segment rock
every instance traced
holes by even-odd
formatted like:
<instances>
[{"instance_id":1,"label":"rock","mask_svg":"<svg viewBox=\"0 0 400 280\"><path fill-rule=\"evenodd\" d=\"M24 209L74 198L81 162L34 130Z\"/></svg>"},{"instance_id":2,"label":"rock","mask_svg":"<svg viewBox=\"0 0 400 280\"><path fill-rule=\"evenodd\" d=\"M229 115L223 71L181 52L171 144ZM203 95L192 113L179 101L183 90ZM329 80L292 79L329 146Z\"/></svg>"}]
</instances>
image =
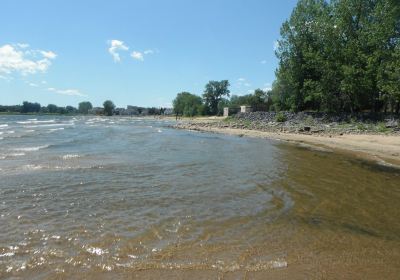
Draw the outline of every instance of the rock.
<instances>
[{"instance_id":1,"label":"rock","mask_svg":"<svg viewBox=\"0 0 400 280\"><path fill-rule=\"evenodd\" d=\"M311 131L311 127L307 126L305 126L303 130L307 132L310 132Z\"/></svg>"}]
</instances>

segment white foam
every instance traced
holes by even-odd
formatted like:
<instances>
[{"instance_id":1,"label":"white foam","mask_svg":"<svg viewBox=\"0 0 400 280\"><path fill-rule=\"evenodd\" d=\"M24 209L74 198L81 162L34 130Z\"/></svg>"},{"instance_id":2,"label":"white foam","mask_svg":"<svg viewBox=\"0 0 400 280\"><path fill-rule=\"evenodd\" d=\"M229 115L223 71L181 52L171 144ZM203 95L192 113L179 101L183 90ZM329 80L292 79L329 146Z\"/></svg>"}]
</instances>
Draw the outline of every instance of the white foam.
<instances>
[{"instance_id":1,"label":"white foam","mask_svg":"<svg viewBox=\"0 0 400 280\"><path fill-rule=\"evenodd\" d=\"M3 128L8 127L8 124L1 124L0 127L0 129L5 129Z\"/></svg>"},{"instance_id":2,"label":"white foam","mask_svg":"<svg viewBox=\"0 0 400 280\"><path fill-rule=\"evenodd\" d=\"M64 130L64 127L60 127L62 128L56 128L50 129L48 130L52 132L55 131Z\"/></svg>"},{"instance_id":3,"label":"white foam","mask_svg":"<svg viewBox=\"0 0 400 280\"><path fill-rule=\"evenodd\" d=\"M15 151L20 151L25 152L36 151L47 148L50 146L48 145L44 145L42 146L32 147L16 148L12 149Z\"/></svg>"},{"instance_id":4,"label":"white foam","mask_svg":"<svg viewBox=\"0 0 400 280\"><path fill-rule=\"evenodd\" d=\"M108 253L108 251L106 250L104 250L100 248L92 247L90 247L86 249L86 251L92 254L100 256L101 255Z\"/></svg>"},{"instance_id":5,"label":"white foam","mask_svg":"<svg viewBox=\"0 0 400 280\"><path fill-rule=\"evenodd\" d=\"M20 121L16 123L21 124L34 124L49 123L54 123L55 121L55 120L39 121L36 120L38 119L30 119L27 121Z\"/></svg>"},{"instance_id":6,"label":"white foam","mask_svg":"<svg viewBox=\"0 0 400 280\"><path fill-rule=\"evenodd\" d=\"M6 158L9 157L14 157L25 156L26 154L22 152L18 153L14 153L8 154L7 153Z\"/></svg>"},{"instance_id":7,"label":"white foam","mask_svg":"<svg viewBox=\"0 0 400 280\"><path fill-rule=\"evenodd\" d=\"M6 252L8 253L0 254L0 258L3 257L10 257L15 255L15 253L13 252Z\"/></svg>"},{"instance_id":8,"label":"white foam","mask_svg":"<svg viewBox=\"0 0 400 280\"><path fill-rule=\"evenodd\" d=\"M28 164L29 165L24 165L23 168L25 170L39 170L44 168L44 167L40 165Z\"/></svg>"},{"instance_id":9,"label":"white foam","mask_svg":"<svg viewBox=\"0 0 400 280\"><path fill-rule=\"evenodd\" d=\"M77 158L81 157L77 154L65 154L67 155L63 155L62 158L63 160L74 159L72 158Z\"/></svg>"}]
</instances>

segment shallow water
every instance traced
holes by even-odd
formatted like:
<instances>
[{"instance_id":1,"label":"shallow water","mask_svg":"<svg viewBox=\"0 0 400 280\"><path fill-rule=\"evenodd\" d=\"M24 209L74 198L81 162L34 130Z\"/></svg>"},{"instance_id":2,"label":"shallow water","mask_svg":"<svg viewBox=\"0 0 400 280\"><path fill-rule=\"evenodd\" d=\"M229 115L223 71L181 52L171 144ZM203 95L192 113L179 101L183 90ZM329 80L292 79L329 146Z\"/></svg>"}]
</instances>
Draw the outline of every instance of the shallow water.
<instances>
[{"instance_id":1,"label":"shallow water","mask_svg":"<svg viewBox=\"0 0 400 280\"><path fill-rule=\"evenodd\" d=\"M0 116L0 278L66 278L107 279L136 277L140 279L213 279L218 278L246 279L287 276L291 278L372 278L396 279L400 273L400 171L333 153L315 151L262 139L253 139L168 129L169 121L133 118Z\"/></svg>"}]
</instances>

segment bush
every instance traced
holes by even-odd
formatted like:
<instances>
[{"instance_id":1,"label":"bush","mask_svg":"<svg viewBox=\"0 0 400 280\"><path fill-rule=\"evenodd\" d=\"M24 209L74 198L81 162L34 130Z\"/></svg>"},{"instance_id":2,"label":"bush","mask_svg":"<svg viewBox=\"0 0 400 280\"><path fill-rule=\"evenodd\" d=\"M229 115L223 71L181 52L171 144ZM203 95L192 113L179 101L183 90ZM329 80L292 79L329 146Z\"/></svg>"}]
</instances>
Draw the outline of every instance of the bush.
<instances>
[{"instance_id":1,"label":"bush","mask_svg":"<svg viewBox=\"0 0 400 280\"><path fill-rule=\"evenodd\" d=\"M275 120L278 122L286 122L287 120L287 118L283 112L280 112L276 114Z\"/></svg>"}]
</instances>

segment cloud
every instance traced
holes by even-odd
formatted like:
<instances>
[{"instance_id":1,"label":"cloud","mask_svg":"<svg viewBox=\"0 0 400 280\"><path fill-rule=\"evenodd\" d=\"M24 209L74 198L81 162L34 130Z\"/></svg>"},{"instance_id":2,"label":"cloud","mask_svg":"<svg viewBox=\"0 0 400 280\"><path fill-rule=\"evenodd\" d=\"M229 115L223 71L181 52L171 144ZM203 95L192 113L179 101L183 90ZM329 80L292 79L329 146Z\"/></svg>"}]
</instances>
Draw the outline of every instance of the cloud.
<instances>
[{"instance_id":1,"label":"cloud","mask_svg":"<svg viewBox=\"0 0 400 280\"><path fill-rule=\"evenodd\" d=\"M148 50L146 50L143 52L145 55L154 54L155 51L154 51L150 49Z\"/></svg>"},{"instance_id":2,"label":"cloud","mask_svg":"<svg viewBox=\"0 0 400 280\"><path fill-rule=\"evenodd\" d=\"M267 61L265 60L263 60L259 63L263 64L267 64Z\"/></svg>"},{"instance_id":3,"label":"cloud","mask_svg":"<svg viewBox=\"0 0 400 280\"><path fill-rule=\"evenodd\" d=\"M108 50L109 52L112 56L114 60L114 62L119 62L121 61L120 56L118 52L121 51L127 51L129 48L125 45L123 41L115 40L108 41L110 47Z\"/></svg>"},{"instance_id":4,"label":"cloud","mask_svg":"<svg viewBox=\"0 0 400 280\"><path fill-rule=\"evenodd\" d=\"M18 73L22 75L34 74L38 72L46 72L52 63L51 61L56 57L55 53L50 51L46 52L41 50L26 49L30 46L26 44L17 44L13 45L7 44L0 47L0 73L8 75L14 73Z\"/></svg>"},{"instance_id":5,"label":"cloud","mask_svg":"<svg viewBox=\"0 0 400 280\"><path fill-rule=\"evenodd\" d=\"M74 89L58 89L51 87L47 88L48 91L54 92L58 94L71 96L86 97L88 96L84 94L79 91L80 90Z\"/></svg>"},{"instance_id":6,"label":"cloud","mask_svg":"<svg viewBox=\"0 0 400 280\"><path fill-rule=\"evenodd\" d=\"M31 45L23 43L18 43L16 44L19 48L23 49L27 48Z\"/></svg>"},{"instance_id":7,"label":"cloud","mask_svg":"<svg viewBox=\"0 0 400 280\"><path fill-rule=\"evenodd\" d=\"M131 57L137 60L144 61L144 58L143 53L137 51L133 51L131 54Z\"/></svg>"},{"instance_id":8,"label":"cloud","mask_svg":"<svg viewBox=\"0 0 400 280\"><path fill-rule=\"evenodd\" d=\"M29 86L34 87L38 87L39 85L35 83L31 83L33 82L29 83Z\"/></svg>"},{"instance_id":9,"label":"cloud","mask_svg":"<svg viewBox=\"0 0 400 280\"><path fill-rule=\"evenodd\" d=\"M247 80L244 78L240 78L239 77L238 82L243 82Z\"/></svg>"},{"instance_id":10,"label":"cloud","mask_svg":"<svg viewBox=\"0 0 400 280\"><path fill-rule=\"evenodd\" d=\"M41 53L43 56L44 57L50 59L55 59L57 56L54 52L50 51L41 51Z\"/></svg>"}]
</instances>

